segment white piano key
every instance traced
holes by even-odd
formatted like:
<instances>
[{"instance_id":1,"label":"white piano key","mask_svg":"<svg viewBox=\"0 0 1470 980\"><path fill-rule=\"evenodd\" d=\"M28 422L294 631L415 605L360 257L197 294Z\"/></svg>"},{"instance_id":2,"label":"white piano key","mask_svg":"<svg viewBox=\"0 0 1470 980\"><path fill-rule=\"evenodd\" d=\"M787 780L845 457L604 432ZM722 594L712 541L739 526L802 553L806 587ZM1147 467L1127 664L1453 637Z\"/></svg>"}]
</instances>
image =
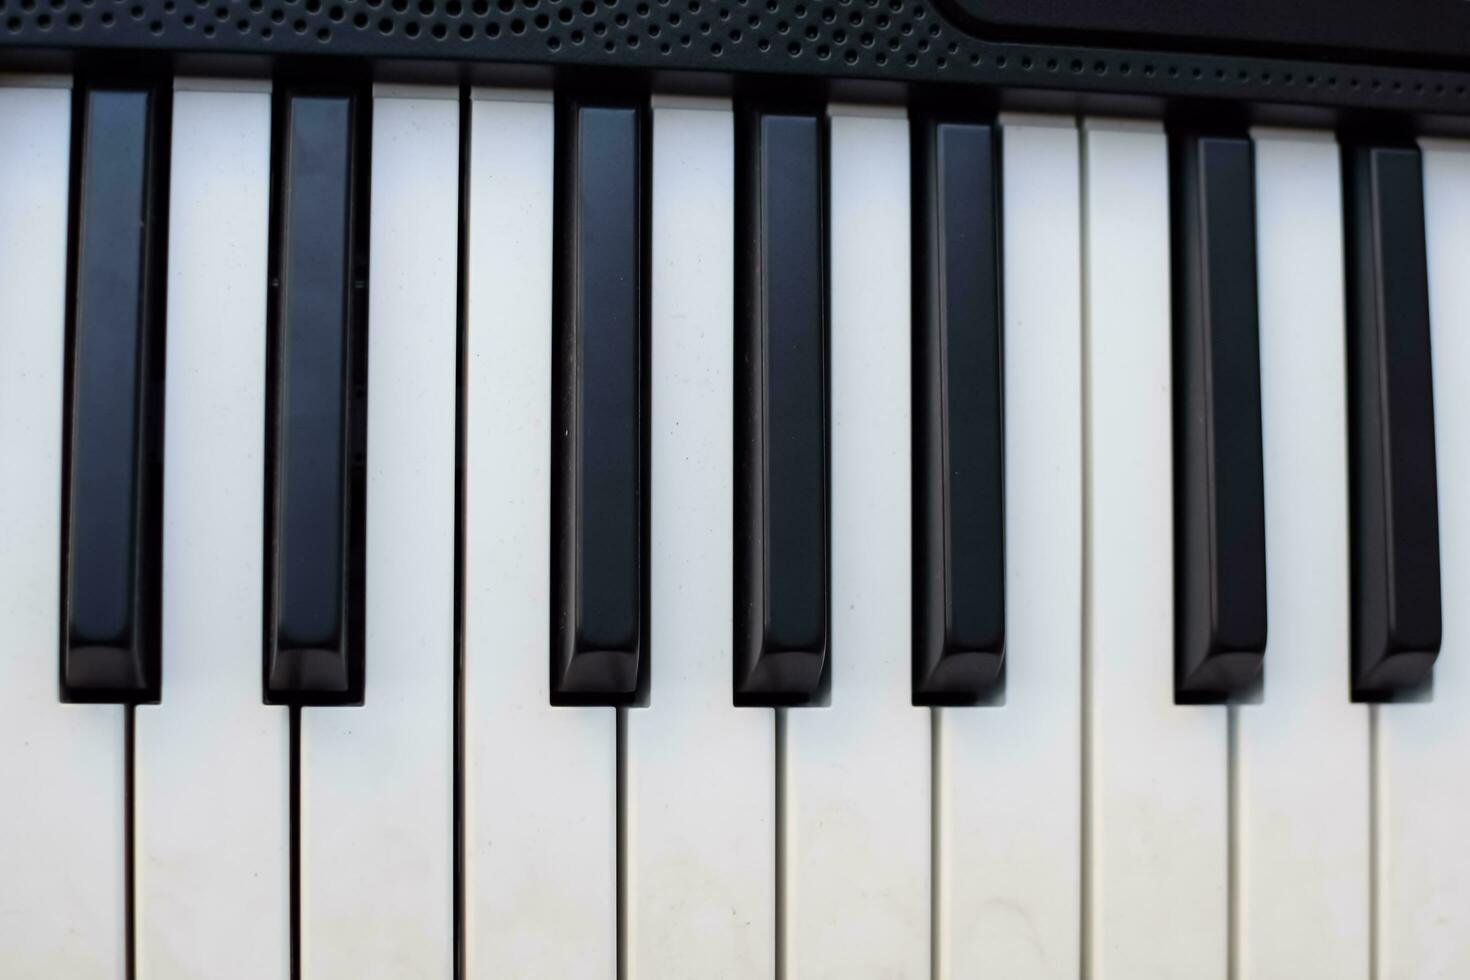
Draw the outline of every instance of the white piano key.
<instances>
[{"instance_id":1,"label":"white piano key","mask_svg":"<svg viewBox=\"0 0 1470 980\"><path fill-rule=\"evenodd\" d=\"M1444 642L1433 670L1432 693L1427 700L1376 706L1376 804L1377 978L1392 980L1470 976L1470 851L1464 845L1470 802L1470 614L1462 598L1470 587L1470 512L1465 491L1470 482L1470 345L1465 326L1470 320L1470 143L1428 140L1422 143L1440 520Z\"/></svg>"},{"instance_id":2,"label":"white piano key","mask_svg":"<svg viewBox=\"0 0 1470 980\"><path fill-rule=\"evenodd\" d=\"M1158 123L1088 119L1084 124L1084 307L1086 514L1084 647L1087 855L1083 965L1094 980L1144 980L1156 977L1224 978L1227 964L1227 720L1225 707L1175 705L1173 685L1173 628L1169 206L1166 138Z\"/></svg>"},{"instance_id":3,"label":"white piano key","mask_svg":"<svg viewBox=\"0 0 1470 980\"><path fill-rule=\"evenodd\" d=\"M167 685L162 703L135 709L134 813L136 952L139 978L285 978L289 971L289 714L262 704L261 667L264 397L271 123L269 83L237 82L235 90L198 90L181 78L173 100L165 437L162 661Z\"/></svg>"},{"instance_id":4,"label":"white piano key","mask_svg":"<svg viewBox=\"0 0 1470 980\"><path fill-rule=\"evenodd\" d=\"M465 970L471 978L612 977L616 958L616 715L610 708L559 708L550 706L549 645L553 153L554 113L550 93L475 90L471 120L465 442L464 777Z\"/></svg>"},{"instance_id":5,"label":"white piano key","mask_svg":"<svg viewBox=\"0 0 1470 980\"><path fill-rule=\"evenodd\" d=\"M728 101L655 103L653 138L651 458L651 647L656 658L651 706L626 711L625 864L626 976L638 980L677 980L686 976L769 978L775 958L775 732L773 711L732 706L733 320L734 126Z\"/></svg>"},{"instance_id":6,"label":"white piano key","mask_svg":"<svg viewBox=\"0 0 1470 980\"><path fill-rule=\"evenodd\" d=\"M1331 135L1281 130L1254 131L1269 629L1261 701L1235 706L1235 917L1237 925L1235 960L1240 978L1304 977L1365 978L1369 975L1369 708L1348 698L1346 657L1349 644L1344 286L1339 149Z\"/></svg>"},{"instance_id":7,"label":"white piano key","mask_svg":"<svg viewBox=\"0 0 1470 980\"><path fill-rule=\"evenodd\" d=\"M1014 978L1076 976L1080 956L1081 774L1082 457L1079 140L1074 117L1002 116L1003 258L1005 309L1006 543L1007 650L1005 702L982 707L938 709L937 857L938 980L983 976Z\"/></svg>"},{"instance_id":8,"label":"white piano key","mask_svg":"<svg viewBox=\"0 0 1470 980\"><path fill-rule=\"evenodd\" d=\"M403 86L375 94L373 105L366 540L365 707L303 709L301 715L300 938L304 980L449 976L453 957L452 897L456 316L460 109L457 89Z\"/></svg>"},{"instance_id":9,"label":"white piano key","mask_svg":"<svg viewBox=\"0 0 1470 980\"><path fill-rule=\"evenodd\" d=\"M44 87L0 85L0 245L0 413L0 453L9 476L0 482L0 713L0 785L6 786L10 801L0 809L0 948L6 974L21 977L114 978L125 970L124 708L114 705L60 704L58 688L62 435L71 92L48 82Z\"/></svg>"},{"instance_id":10,"label":"white piano key","mask_svg":"<svg viewBox=\"0 0 1470 980\"><path fill-rule=\"evenodd\" d=\"M910 239L907 119L892 110L833 107L830 128L831 623L831 706L785 710L783 974L788 978L923 977L930 971L931 718L929 710L911 703Z\"/></svg>"}]
</instances>

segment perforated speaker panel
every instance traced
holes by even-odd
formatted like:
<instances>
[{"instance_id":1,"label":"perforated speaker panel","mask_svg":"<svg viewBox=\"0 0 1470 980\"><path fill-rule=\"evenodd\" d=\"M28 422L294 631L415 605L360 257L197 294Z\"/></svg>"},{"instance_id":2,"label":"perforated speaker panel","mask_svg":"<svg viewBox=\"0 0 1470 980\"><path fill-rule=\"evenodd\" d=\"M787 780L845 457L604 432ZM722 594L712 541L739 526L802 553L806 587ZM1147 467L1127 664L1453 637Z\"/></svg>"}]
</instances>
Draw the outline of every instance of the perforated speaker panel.
<instances>
[{"instance_id":1,"label":"perforated speaker panel","mask_svg":"<svg viewBox=\"0 0 1470 980\"><path fill-rule=\"evenodd\" d=\"M955 83L1334 106L1354 106L1459 115L1470 113L1470 76L1461 70L1361 65L1294 59L1181 53L981 38L929 0L0 0L0 58L6 49L88 50L111 49L279 56L327 54L362 58L594 66Z\"/></svg>"}]
</instances>

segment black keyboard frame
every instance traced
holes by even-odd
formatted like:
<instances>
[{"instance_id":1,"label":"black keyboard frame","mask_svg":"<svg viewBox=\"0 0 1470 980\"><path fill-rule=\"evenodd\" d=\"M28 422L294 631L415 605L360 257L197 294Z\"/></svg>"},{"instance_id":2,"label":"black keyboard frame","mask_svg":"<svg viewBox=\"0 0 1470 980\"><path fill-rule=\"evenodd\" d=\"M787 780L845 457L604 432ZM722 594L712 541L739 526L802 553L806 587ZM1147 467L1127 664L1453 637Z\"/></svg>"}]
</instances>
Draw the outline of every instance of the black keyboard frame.
<instances>
[{"instance_id":1,"label":"black keyboard frame","mask_svg":"<svg viewBox=\"0 0 1470 980\"><path fill-rule=\"evenodd\" d=\"M1243 122L1342 126L1391 116L1410 121L1413 132L1470 133L1470 57L1312 50L1276 44L1253 47L1271 56L1244 53L1242 47L1138 34L1089 35L984 27L963 13L960 0L0 0L0 70L65 70L153 66L167 72L298 74L471 84L561 84L568 75L636 79L635 87L729 94L752 89L821 98L939 98L982 111L1029 109L1159 115L1208 112L1212 103Z\"/></svg>"}]
</instances>

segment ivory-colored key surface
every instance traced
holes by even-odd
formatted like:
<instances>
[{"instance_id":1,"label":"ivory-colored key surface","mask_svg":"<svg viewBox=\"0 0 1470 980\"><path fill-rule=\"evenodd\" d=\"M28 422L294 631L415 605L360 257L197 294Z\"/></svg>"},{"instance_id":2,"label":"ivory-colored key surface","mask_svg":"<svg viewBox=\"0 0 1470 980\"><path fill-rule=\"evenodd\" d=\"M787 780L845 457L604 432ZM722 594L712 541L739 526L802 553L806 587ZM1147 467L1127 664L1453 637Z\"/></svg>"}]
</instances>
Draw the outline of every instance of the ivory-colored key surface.
<instances>
[{"instance_id":1,"label":"ivory-colored key surface","mask_svg":"<svg viewBox=\"0 0 1470 980\"><path fill-rule=\"evenodd\" d=\"M1083 131L1083 184L1085 459L1085 724L1086 766L1085 972L1094 980L1144 980L1163 977L1224 978L1227 964L1227 723L1225 707L1174 704L1169 232L1167 142L1159 123L1088 118Z\"/></svg>"},{"instance_id":2,"label":"ivory-colored key surface","mask_svg":"<svg viewBox=\"0 0 1470 980\"><path fill-rule=\"evenodd\" d=\"M938 980L983 976L1015 978L1076 976L1080 952L1081 823L1082 421L1079 135L1073 116L1001 117L1004 317L1006 620L1005 687L1003 701L974 707L938 709L937 853Z\"/></svg>"},{"instance_id":3,"label":"ivory-colored key surface","mask_svg":"<svg viewBox=\"0 0 1470 980\"><path fill-rule=\"evenodd\" d=\"M0 445L10 477L0 481L0 760L0 782L7 786L8 803L0 809L0 942L5 970L24 977L113 978L125 969L124 709L115 705L59 704L58 684L63 400L71 95L69 86L28 87L9 77L0 90L0 183Z\"/></svg>"},{"instance_id":4,"label":"ivory-colored key surface","mask_svg":"<svg viewBox=\"0 0 1470 980\"><path fill-rule=\"evenodd\" d=\"M1258 129L1253 134L1255 156L1268 608L1268 636L1262 692L1255 701L1234 707L1236 775L1234 872L1235 960L1240 978L1255 980L1286 976L1368 977L1369 973L1369 708L1347 697L1348 601L1348 498L1341 202L1338 146L1330 134Z\"/></svg>"},{"instance_id":5,"label":"ivory-colored key surface","mask_svg":"<svg viewBox=\"0 0 1470 980\"><path fill-rule=\"evenodd\" d=\"M0 943L8 969L21 976L116 977L124 968L124 709L114 705L63 705L58 699L62 430L71 95L68 87L25 87L10 79L0 90L0 125L9 135L0 144L0 294L6 298L0 312L0 450L13 477L0 482L0 622L6 638L0 654L0 776L12 800L0 812Z\"/></svg>"},{"instance_id":6,"label":"ivory-colored key surface","mask_svg":"<svg viewBox=\"0 0 1470 980\"><path fill-rule=\"evenodd\" d=\"M366 541L365 706L358 708L305 708L301 718L301 955L304 980L449 976L453 959L453 805L455 452L460 108L457 88L400 86L377 91L373 102Z\"/></svg>"},{"instance_id":7,"label":"ivory-colored key surface","mask_svg":"<svg viewBox=\"0 0 1470 980\"><path fill-rule=\"evenodd\" d=\"M784 967L789 978L926 977L930 968L931 711L911 704L910 322L908 124L901 111L836 106L830 119L831 277L831 705L785 710L785 796Z\"/></svg>"},{"instance_id":8,"label":"ivory-colored key surface","mask_svg":"<svg viewBox=\"0 0 1470 980\"><path fill-rule=\"evenodd\" d=\"M654 652L654 692L649 706L625 711L624 949L629 980L676 980L687 977L769 978L775 961L775 723L773 710L732 704L732 515L734 411L733 375L734 125L728 101L655 100L653 118L651 350L651 648Z\"/></svg>"},{"instance_id":9,"label":"ivory-colored key surface","mask_svg":"<svg viewBox=\"0 0 1470 980\"><path fill-rule=\"evenodd\" d=\"M464 806L465 972L470 978L612 977L616 967L616 732L613 708L551 706L549 685L552 332L553 109L550 93L476 89L471 106L467 315L465 363L464 620Z\"/></svg>"},{"instance_id":10,"label":"ivory-colored key surface","mask_svg":"<svg viewBox=\"0 0 1470 980\"><path fill-rule=\"evenodd\" d=\"M179 79L173 95L165 436L162 658L166 690L162 703L136 708L134 750L134 906L138 976L150 980L206 978L285 979L290 969L289 720L287 709L262 704L261 684L267 265L270 194L271 95L268 83L238 81L233 89Z\"/></svg>"}]
</instances>

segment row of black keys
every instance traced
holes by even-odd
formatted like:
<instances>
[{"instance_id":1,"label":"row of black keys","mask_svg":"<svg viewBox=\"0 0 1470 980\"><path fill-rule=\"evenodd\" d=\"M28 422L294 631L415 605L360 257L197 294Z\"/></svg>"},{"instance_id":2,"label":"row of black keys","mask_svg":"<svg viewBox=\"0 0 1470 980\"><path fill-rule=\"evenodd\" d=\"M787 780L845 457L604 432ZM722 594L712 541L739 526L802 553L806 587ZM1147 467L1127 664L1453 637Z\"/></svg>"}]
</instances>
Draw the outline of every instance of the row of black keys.
<instances>
[{"instance_id":1,"label":"row of black keys","mask_svg":"<svg viewBox=\"0 0 1470 980\"><path fill-rule=\"evenodd\" d=\"M364 700L363 613L367 269L370 100L360 91L289 88L276 94L271 229L266 501L266 589L262 681L267 703L356 704ZM90 84L77 87L68 373L62 694L66 700L146 702L159 700L161 437L168 98L162 87ZM551 687L556 704L638 704L648 697L648 113L639 103L562 98L557 117L555 262ZM826 136L821 110L741 106L737 130L735 611L732 696L741 705L817 703L829 671ZM920 113L913 124L914 702L977 704L1004 682L1003 388L998 130L986 121ZM1250 685L1260 673L1267 628L1252 150L1242 135L1179 133L1172 142L1176 507L1176 687L1180 701L1220 700ZM1425 681L1440 644L1439 565L1422 189L1416 149L1356 144L1344 150L1350 369L1353 631L1351 682L1357 697L1380 698Z\"/></svg>"}]
</instances>

